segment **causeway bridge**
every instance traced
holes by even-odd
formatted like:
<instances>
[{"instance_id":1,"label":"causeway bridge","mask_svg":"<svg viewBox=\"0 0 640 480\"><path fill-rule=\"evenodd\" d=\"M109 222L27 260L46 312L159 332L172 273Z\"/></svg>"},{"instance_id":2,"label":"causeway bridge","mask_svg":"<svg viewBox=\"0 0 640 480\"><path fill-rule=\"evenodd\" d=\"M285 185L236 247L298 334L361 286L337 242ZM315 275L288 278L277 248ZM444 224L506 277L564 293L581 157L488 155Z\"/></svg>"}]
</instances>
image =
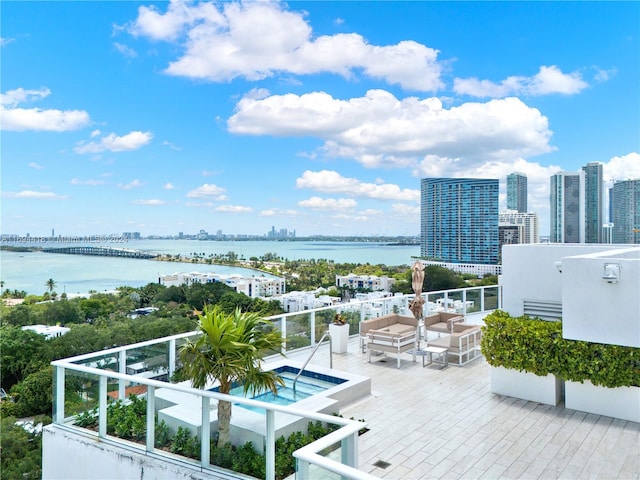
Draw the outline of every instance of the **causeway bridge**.
<instances>
[{"instance_id":1,"label":"causeway bridge","mask_svg":"<svg viewBox=\"0 0 640 480\"><path fill-rule=\"evenodd\" d=\"M43 248L42 252L81 255L104 256L143 259L152 259L158 257L158 253L144 251L131 249L108 247L92 246L72 246L70 247L61 247Z\"/></svg>"}]
</instances>

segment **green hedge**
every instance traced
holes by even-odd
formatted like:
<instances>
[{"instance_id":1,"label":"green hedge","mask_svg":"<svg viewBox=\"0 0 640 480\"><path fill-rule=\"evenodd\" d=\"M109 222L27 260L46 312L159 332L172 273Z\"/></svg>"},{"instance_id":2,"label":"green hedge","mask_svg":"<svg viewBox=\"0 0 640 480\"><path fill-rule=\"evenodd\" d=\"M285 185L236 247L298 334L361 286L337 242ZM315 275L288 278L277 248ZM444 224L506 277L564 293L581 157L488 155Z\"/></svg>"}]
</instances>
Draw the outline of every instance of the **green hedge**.
<instances>
[{"instance_id":1,"label":"green hedge","mask_svg":"<svg viewBox=\"0 0 640 480\"><path fill-rule=\"evenodd\" d=\"M581 383L588 379L593 384L611 388L625 386L640 386L640 348L628 347L562 339L562 322L552 322L526 317L512 317L505 312L497 310L486 317L481 346L482 353L490 365L534 373L543 376L551 373L562 379Z\"/></svg>"}]
</instances>

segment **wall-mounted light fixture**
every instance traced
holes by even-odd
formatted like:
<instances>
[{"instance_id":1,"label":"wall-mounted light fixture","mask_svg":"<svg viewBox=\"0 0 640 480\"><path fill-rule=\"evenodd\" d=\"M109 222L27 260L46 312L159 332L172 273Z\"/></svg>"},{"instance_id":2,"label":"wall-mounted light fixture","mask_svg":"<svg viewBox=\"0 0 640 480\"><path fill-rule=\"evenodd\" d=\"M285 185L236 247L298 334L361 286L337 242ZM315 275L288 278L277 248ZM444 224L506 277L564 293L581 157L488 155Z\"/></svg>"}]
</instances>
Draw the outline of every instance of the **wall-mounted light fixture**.
<instances>
[{"instance_id":1,"label":"wall-mounted light fixture","mask_svg":"<svg viewBox=\"0 0 640 480\"><path fill-rule=\"evenodd\" d=\"M562 261L556 261L555 264L555 268L559 271L557 272L562 273Z\"/></svg>"},{"instance_id":2,"label":"wall-mounted light fixture","mask_svg":"<svg viewBox=\"0 0 640 480\"><path fill-rule=\"evenodd\" d=\"M616 263L604 263L604 274L602 278L608 282L606 283L618 283L619 278L620 274L620 264Z\"/></svg>"}]
</instances>

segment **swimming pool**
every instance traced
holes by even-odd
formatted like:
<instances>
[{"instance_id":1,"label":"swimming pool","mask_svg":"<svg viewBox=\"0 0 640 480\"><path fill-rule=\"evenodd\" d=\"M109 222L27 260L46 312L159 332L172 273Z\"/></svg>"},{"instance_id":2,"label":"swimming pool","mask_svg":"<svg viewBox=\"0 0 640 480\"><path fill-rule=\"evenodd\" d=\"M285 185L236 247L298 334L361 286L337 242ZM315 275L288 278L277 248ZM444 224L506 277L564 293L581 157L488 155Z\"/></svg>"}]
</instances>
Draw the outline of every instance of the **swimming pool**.
<instances>
[{"instance_id":1,"label":"swimming pool","mask_svg":"<svg viewBox=\"0 0 640 480\"><path fill-rule=\"evenodd\" d=\"M309 370L302 371L296 383L294 391L293 385L295 378L301 369L288 365L284 365L273 369L285 381L285 386L278 386L278 391L277 395L269 390L259 392L250 398L272 404L283 405L290 405L297 402L318 394L347 381L346 379ZM229 393L234 396L244 397L243 385L234 385ZM264 412L264 409L240 404L233 405L257 412ZM214 391L219 391L218 387L209 390Z\"/></svg>"},{"instance_id":2,"label":"swimming pool","mask_svg":"<svg viewBox=\"0 0 640 480\"><path fill-rule=\"evenodd\" d=\"M354 373L336 370L312 364L308 364L296 383L296 396L290 386L303 364L284 358L262 365L265 369L277 371L289 385L289 388L280 389L278 399L267 399L269 392L264 392L253 398L271 403L282 402L298 409L329 414L339 413L341 406L362 398L371 394L371 379ZM155 408L158 415L158 421L164 420L172 431L176 431L180 427L187 428L193 435L199 435L201 423L201 398L194 395L187 394L168 389L158 388L155 397ZM232 408L231 429L231 440L234 445L243 445L250 440L258 450L263 448L266 432L265 409L251 409L237 404ZM276 436L287 436L296 431L307 431L308 419L282 412L275 412L275 426ZM211 405L211 416L212 432L217 428L217 402ZM242 396L242 387L239 386L235 394ZM210 385L206 390L214 390L217 385ZM191 385L187 380L185 386Z\"/></svg>"}]
</instances>

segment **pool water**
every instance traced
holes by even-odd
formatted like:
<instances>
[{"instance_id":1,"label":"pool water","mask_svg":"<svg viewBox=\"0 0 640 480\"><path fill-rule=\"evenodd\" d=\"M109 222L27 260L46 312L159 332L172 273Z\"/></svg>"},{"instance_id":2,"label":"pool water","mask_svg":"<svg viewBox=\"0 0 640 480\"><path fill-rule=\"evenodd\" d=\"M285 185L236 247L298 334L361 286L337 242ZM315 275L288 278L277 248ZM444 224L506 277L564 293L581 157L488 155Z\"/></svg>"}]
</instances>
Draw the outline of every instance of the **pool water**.
<instances>
[{"instance_id":1,"label":"pool water","mask_svg":"<svg viewBox=\"0 0 640 480\"><path fill-rule=\"evenodd\" d=\"M271 391L266 391L260 392L253 396L252 399L272 404L283 405L289 405L324 391L347 381L337 377L315 373L304 370L296 383L296 388L294 393L293 384L294 380L299 371L296 367L282 366L275 370L285 382L285 387L278 386L278 394L274 395ZM230 395L242 397L244 396L242 385L238 385L231 388ZM246 405L234 404L242 408L258 412L263 412L266 410L256 407L251 407ZM218 391L217 387L212 390Z\"/></svg>"}]
</instances>

